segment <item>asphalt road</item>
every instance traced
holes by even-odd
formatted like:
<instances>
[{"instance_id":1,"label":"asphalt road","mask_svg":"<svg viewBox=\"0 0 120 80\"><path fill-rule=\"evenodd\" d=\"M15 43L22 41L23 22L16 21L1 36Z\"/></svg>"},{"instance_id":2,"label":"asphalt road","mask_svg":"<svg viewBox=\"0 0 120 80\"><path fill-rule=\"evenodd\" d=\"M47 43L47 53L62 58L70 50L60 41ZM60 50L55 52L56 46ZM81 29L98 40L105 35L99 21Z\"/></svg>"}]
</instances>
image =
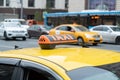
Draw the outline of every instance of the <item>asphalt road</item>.
<instances>
[{"instance_id":1,"label":"asphalt road","mask_svg":"<svg viewBox=\"0 0 120 80\"><path fill-rule=\"evenodd\" d=\"M8 40L0 39L0 51L13 50L14 50L15 45L19 46L19 48L30 48L39 47L38 43L38 39L32 38L33 39L28 39L25 41L20 40L22 39L12 40ZM103 44L98 44L98 46L95 46L89 45L89 47L96 48L104 49L108 50L112 50L115 51L120 52L120 45L111 44L105 43L101 43ZM56 48L63 47L63 48L70 47L82 47L74 44L71 45L57 45Z\"/></svg>"}]
</instances>

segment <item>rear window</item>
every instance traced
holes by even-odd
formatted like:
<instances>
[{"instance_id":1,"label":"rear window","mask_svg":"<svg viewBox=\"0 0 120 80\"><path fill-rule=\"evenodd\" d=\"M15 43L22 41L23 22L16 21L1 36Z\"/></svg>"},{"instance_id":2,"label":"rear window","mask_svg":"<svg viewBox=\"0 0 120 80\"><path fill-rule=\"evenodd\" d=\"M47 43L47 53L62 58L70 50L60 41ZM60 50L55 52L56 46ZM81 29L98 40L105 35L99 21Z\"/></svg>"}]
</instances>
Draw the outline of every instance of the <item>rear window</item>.
<instances>
[{"instance_id":1,"label":"rear window","mask_svg":"<svg viewBox=\"0 0 120 80\"><path fill-rule=\"evenodd\" d=\"M97 79L102 80L119 80L120 78L120 74L118 73L120 73L119 69L120 63L116 63L114 64L104 65L95 67L87 66L89 67L84 67L72 70L67 72L67 73L72 80L99 80Z\"/></svg>"},{"instance_id":2,"label":"rear window","mask_svg":"<svg viewBox=\"0 0 120 80\"><path fill-rule=\"evenodd\" d=\"M120 32L120 27L112 27L110 28L114 31Z\"/></svg>"}]
</instances>

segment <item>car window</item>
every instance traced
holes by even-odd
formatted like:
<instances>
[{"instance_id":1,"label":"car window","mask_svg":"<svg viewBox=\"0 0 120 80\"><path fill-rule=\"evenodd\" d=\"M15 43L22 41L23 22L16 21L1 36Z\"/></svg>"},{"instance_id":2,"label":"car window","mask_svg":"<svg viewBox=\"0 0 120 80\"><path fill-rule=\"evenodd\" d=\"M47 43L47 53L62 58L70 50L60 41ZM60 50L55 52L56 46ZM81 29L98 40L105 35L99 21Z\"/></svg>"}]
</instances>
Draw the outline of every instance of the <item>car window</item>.
<instances>
[{"instance_id":1,"label":"car window","mask_svg":"<svg viewBox=\"0 0 120 80\"><path fill-rule=\"evenodd\" d=\"M41 30L41 27L36 25L35 27L34 25L34 29L37 30Z\"/></svg>"},{"instance_id":2,"label":"car window","mask_svg":"<svg viewBox=\"0 0 120 80\"><path fill-rule=\"evenodd\" d=\"M86 27L82 26L77 26L75 27L76 31L89 31Z\"/></svg>"},{"instance_id":3,"label":"car window","mask_svg":"<svg viewBox=\"0 0 120 80\"><path fill-rule=\"evenodd\" d=\"M67 26L65 27L67 27L67 31L71 31L73 29L71 27Z\"/></svg>"},{"instance_id":4,"label":"car window","mask_svg":"<svg viewBox=\"0 0 120 80\"><path fill-rule=\"evenodd\" d=\"M93 30L98 31L103 31L103 27L97 27L93 28Z\"/></svg>"},{"instance_id":5,"label":"car window","mask_svg":"<svg viewBox=\"0 0 120 80\"><path fill-rule=\"evenodd\" d=\"M17 66L20 60L20 59L6 58L0 58L0 80L13 80L14 76L18 75L15 73L18 67Z\"/></svg>"},{"instance_id":6,"label":"car window","mask_svg":"<svg viewBox=\"0 0 120 80\"><path fill-rule=\"evenodd\" d=\"M71 78L73 80L80 80L78 79L83 80L98 80L96 79L105 80L119 80L118 76L116 75L112 72L105 69L94 67L93 67L87 66L89 67L84 67L72 70L67 72L67 73Z\"/></svg>"},{"instance_id":7,"label":"car window","mask_svg":"<svg viewBox=\"0 0 120 80\"><path fill-rule=\"evenodd\" d=\"M38 26L34 26L34 29L37 30L40 28Z\"/></svg>"},{"instance_id":8,"label":"car window","mask_svg":"<svg viewBox=\"0 0 120 80\"><path fill-rule=\"evenodd\" d=\"M109 29L110 28L104 27L103 26L103 31L108 31Z\"/></svg>"},{"instance_id":9,"label":"car window","mask_svg":"<svg viewBox=\"0 0 120 80\"><path fill-rule=\"evenodd\" d=\"M22 26L18 23L5 23L4 26L7 27L20 27Z\"/></svg>"},{"instance_id":10,"label":"car window","mask_svg":"<svg viewBox=\"0 0 120 80\"><path fill-rule=\"evenodd\" d=\"M34 28L34 26L32 26L27 29L33 30Z\"/></svg>"},{"instance_id":11,"label":"car window","mask_svg":"<svg viewBox=\"0 0 120 80\"><path fill-rule=\"evenodd\" d=\"M111 27L112 30L118 32L120 32L120 27Z\"/></svg>"},{"instance_id":12,"label":"car window","mask_svg":"<svg viewBox=\"0 0 120 80\"><path fill-rule=\"evenodd\" d=\"M11 80L12 78L12 77L15 67L13 66L8 65L0 64L0 80Z\"/></svg>"},{"instance_id":13,"label":"car window","mask_svg":"<svg viewBox=\"0 0 120 80\"><path fill-rule=\"evenodd\" d=\"M24 72L25 75L23 76L27 78L24 80L57 80L53 78L48 74L47 73L40 71L42 72L39 72L33 69L24 69L25 73Z\"/></svg>"},{"instance_id":14,"label":"car window","mask_svg":"<svg viewBox=\"0 0 120 80\"><path fill-rule=\"evenodd\" d=\"M61 77L60 77L53 71L47 67L43 65L33 62L25 60L24 59L21 63L21 67L22 67L24 71L24 76L23 74L24 80L62 80Z\"/></svg>"},{"instance_id":15,"label":"car window","mask_svg":"<svg viewBox=\"0 0 120 80\"><path fill-rule=\"evenodd\" d=\"M65 26L61 26L59 27L55 30L60 30L67 31L67 27Z\"/></svg>"}]
</instances>

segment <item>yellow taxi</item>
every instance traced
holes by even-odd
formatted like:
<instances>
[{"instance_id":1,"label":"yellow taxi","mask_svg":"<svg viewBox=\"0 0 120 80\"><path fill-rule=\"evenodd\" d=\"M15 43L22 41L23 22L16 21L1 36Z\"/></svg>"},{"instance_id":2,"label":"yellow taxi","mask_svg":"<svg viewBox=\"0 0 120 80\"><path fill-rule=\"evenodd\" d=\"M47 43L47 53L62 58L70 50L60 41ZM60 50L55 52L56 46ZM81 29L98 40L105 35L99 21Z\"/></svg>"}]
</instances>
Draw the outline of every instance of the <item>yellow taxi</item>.
<instances>
[{"instance_id":1,"label":"yellow taxi","mask_svg":"<svg viewBox=\"0 0 120 80\"><path fill-rule=\"evenodd\" d=\"M73 24L63 24L61 25L60 25L54 28L49 31L49 35L54 35L69 34L73 35L77 38L78 42L77 40L78 45L86 44L90 44L97 45L97 44L102 42L102 36L96 32L91 32L85 27L81 25Z\"/></svg>"},{"instance_id":2,"label":"yellow taxi","mask_svg":"<svg viewBox=\"0 0 120 80\"><path fill-rule=\"evenodd\" d=\"M102 50L103 49L86 48L82 48L78 47L80 48L58 48L50 50L37 48L31 48L15 50L6 51L0 52L0 80L99 80L120 80L120 53L112 51Z\"/></svg>"}]
</instances>

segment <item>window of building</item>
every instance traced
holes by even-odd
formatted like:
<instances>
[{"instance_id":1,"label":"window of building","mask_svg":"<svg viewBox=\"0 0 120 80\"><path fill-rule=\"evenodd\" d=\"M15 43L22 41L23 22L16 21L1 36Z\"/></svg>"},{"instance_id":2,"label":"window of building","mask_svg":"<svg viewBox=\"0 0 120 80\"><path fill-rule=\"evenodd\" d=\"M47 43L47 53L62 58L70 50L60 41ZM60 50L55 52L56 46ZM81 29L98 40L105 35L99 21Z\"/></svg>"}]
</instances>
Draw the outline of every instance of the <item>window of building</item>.
<instances>
[{"instance_id":1,"label":"window of building","mask_svg":"<svg viewBox=\"0 0 120 80\"><path fill-rule=\"evenodd\" d=\"M13 73L15 67L7 65L0 64L0 80L11 80Z\"/></svg>"},{"instance_id":2,"label":"window of building","mask_svg":"<svg viewBox=\"0 0 120 80\"><path fill-rule=\"evenodd\" d=\"M34 7L35 0L28 0L28 7Z\"/></svg>"},{"instance_id":3,"label":"window of building","mask_svg":"<svg viewBox=\"0 0 120 80\"><path fill-rule=\"evenodd\" d=\"M68 0L65 0L65 8L68 8Z\"/></svg>"},{"instance_id":4,"label":"window of building","mask_svg":"<svg viewBox=\"0 0 120 80\"><path fill-rule=\"evenodd\" d=\"M9 6L10 4L10 0L6 0L6 6Z\"/></svg>"},{"instance_id":5,"label":"window of building","mask_svg":"<svg viewBox=\"0 0 120 80\"><path fill-rule=\"evenodd\" d=\"M55 0L47 0L47 2L46 7L49 8L54 8L55 6Z\"/></svg>"},{"instance_id":6,"label":"window of building","mask_svg":"<svg viewBox=\"0 0 120 80\"><path fill-rule=\"evenodd\" d=\"M88 0L88 9L94 9L107 10L115 10L116 2L116 0Z\"/></svg>"},{"instance_id":7,"label":"window of building","mask_svg":"<svg viewBox=\"0 0 120 80\"><path fill-rule=\"evenodd\" d=\"M3 6L4 4L4 0L0 0L0 6Z\"/></svg>"}]
</instances>

